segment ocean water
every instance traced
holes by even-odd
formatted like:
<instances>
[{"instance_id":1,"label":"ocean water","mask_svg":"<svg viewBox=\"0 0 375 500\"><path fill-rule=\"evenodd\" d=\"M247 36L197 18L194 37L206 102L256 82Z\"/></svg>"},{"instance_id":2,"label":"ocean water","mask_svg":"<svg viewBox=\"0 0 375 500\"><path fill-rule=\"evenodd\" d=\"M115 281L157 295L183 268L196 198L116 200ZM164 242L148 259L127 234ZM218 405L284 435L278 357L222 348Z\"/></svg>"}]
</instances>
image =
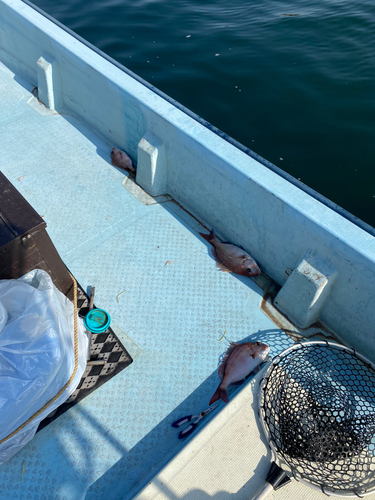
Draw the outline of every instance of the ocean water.
<instances>
[{"instance_id":1,"label":"ocean water","mask_svg":"<svg viewBox=\"0 0 375 500\"><path fill-rule=\"evenodd\" d=\"M87 40L149 82L243 144L371 225L375 226L375 4L372 0L297 0L293 1L263 0L180 0L174 3L163 0L35 0L34 3Z\"/></svg>"}]
</instances>

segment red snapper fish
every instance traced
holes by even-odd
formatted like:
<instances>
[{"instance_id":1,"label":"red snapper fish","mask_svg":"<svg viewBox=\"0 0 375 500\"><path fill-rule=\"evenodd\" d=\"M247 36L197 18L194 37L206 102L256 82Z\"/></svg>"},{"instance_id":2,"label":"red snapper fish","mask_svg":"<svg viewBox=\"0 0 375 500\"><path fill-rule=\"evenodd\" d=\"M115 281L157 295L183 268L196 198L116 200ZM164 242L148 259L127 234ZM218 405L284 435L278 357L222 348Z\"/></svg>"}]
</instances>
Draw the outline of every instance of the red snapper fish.
<instances>
[{"instance_id":1,"label":"red snapper fish","mask_svg":"<svg viewBox=\"0 0 375 500\"><path fill-rule=\"evenodd\" d=\"M224 358L218 369L218 374L222 381L209 402L210 405L221 398L225 403L229 402L227 391L229 385L244 379L248 375L260 364L265 360L269 352L269 346L260 342L253 343L253 342L242 343L242 344L232 342L226 353Z\"/></svg>"},{"instance_id":2,"label":"red snapper fish","mask_svg":"<svg viewBox=\"0 0 375 500\"><path fill-rule=\"evenodd\" d=\"M232 272L249 277L259 275L261 272L255 260L243 249L233 244L220 242L216 238L213 229L212 229L209 235L203 233L199 233L202 237L212 245L211 251L216 261L219 268L226 272Z\"/></svg>"},{"instance_id":3,"label":"red snapper fish","mask_svg":"<svg viewBox=\"0 0 375 500\"><path fill-rule=\"evenodd\" d=\"M133 166L132 161L128 155L124 152L114 147L113 146L111 153L111 161L112 165L122 169L127 170L135 174L137 172L136 171Z\"/></svg>"}]
</instances>

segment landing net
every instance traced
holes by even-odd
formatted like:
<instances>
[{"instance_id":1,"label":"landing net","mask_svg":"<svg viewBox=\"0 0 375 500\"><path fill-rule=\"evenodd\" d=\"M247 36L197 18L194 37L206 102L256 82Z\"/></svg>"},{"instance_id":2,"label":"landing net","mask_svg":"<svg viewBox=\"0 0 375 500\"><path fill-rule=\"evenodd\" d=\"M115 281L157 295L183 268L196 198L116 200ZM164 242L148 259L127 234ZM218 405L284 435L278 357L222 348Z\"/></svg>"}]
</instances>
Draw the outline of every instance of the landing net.
<instances>
[{"instance_id":1,"label":"landing net","mask_svg":"<svg viewBox=\"0 0 375 500\"><path fill-rule=\"evenodd\" d=\"M293 346L275 358L262 382L260 398L260 413L265 432L282 468L298 480L302 480L328 494L351 496L361 496L375 490L375 371L372 364L353 350L333 343L323 342L309 342Z\"/></svg>"}]
</instances>

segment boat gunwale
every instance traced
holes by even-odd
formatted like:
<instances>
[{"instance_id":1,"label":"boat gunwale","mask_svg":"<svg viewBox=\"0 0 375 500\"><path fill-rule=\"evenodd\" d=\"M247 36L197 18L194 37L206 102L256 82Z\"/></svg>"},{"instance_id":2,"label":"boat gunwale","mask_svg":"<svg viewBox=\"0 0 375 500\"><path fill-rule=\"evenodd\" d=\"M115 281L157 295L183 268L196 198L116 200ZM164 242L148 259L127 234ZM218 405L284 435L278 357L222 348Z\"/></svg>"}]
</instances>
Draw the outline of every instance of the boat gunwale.
<instances>
[{"instance_id":1,"label":"boat gunwale","mask_svg":"<svg viewBox=\"0 0 375 500\"><path fill-rule=\"evenodd\" d=\"M135 73L95 46L30 1L31 0L23 0L21 1L33 9L90 49L132 78L191 118L242 152L281 177L321 203L371 235L375 237L375 228L357 217L299 180L253 151L212 124L187 108L183 105L166 94Z\"/></svg>"}]
</instances>

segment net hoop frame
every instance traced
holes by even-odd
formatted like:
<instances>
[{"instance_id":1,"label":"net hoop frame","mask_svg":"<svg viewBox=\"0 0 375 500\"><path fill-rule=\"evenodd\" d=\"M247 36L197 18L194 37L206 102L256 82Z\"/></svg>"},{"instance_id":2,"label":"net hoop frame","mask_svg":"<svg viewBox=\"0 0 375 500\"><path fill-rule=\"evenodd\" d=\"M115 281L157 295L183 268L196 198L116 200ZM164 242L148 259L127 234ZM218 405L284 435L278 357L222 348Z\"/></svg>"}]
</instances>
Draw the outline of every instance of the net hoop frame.
<instances>
[{"instance_id":1,"label":"net hoop frame","mask_svg":"<svg viewBox=\"0 0 375 500\"><path fill-rule=\"evenodd\" d=\"M265 367L266 373L260 380L259 384L258 403L258 415L262 430L267 440L267 444L273 455L273 459L282 469L284 462L279 459L274 442L273 442L267 427L264 421L262 409L263 395L265 389L265 385L274 367L280 359L284 357L291 351L296 350L309 345L324 345L346 351L358 358L375 372L375 364L352 348L343 345L336 342L323 340L317 341L298 342L289 347L274 357L267 367ZM375 492L375 486L371 489L359 494L354 491L335 490L316 485L306 480L295 475L293 471L284 471L288 476L305 485L328 496L355 498L362 498Z\"/></svg>"}]
</instances>

